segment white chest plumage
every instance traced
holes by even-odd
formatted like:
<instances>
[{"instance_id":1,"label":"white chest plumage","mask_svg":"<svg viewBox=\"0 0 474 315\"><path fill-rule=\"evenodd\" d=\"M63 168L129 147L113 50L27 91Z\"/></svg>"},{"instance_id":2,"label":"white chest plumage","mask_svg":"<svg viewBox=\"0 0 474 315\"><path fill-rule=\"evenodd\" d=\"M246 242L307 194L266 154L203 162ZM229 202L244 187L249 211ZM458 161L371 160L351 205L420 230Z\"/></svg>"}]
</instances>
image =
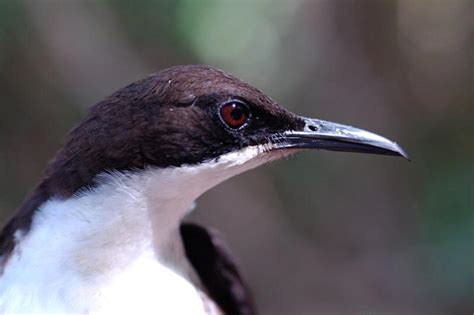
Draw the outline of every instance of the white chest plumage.
<instances>
[{"instance_id":1,"label":"white chest plumage","mask_svg":"<svg viewBox=\"0 0 474 315\"><path fill-rule=\"evenodd\" d=\"M51 200L41 207L29 233L22 238L19 234L20 241L0 280L0 312L8 314L13 313L77 313L130 314L154 312L158 314L205 314L204 296L197 277L185 257L178 229L172 229L173 222L165 216L159 216L169 223L170 229L164 229L158 233L154 233L152 223L138 213L131 215L117 203L104 202L101 207L94 199L97 195L86 195L66 201ZM104 216L91 213L89 209L100 209L107 212L107 208L118 212L119 216L114 219L105 220ZM145 205L140 206L140 199L135 199L136 212L143 211L147 212ZM102 226L97 225L98 220L102 221ZM112 199L115 195L108 190Z\"/></svg>"},{"instance_id":2,"label":"white chest plumage","mask_svg":"<svg viewBox=\"0 0 474 315\"><path fill-rule=\"evenodd\" d=\"M34 274L29 277L29 272L19 269L11 271L10 275L16 277L15 282L5 277L5 286L1 286L0 309L3 314L43 314L47 313L110 314L210 314L209 301L201 290L193 283L170 268L159 263L153 258L145 254L138 258L125 269L101 276L90 278L74 270L65 270L51 279L51 271L44 274Z\"/></svg>"}]
</instances>

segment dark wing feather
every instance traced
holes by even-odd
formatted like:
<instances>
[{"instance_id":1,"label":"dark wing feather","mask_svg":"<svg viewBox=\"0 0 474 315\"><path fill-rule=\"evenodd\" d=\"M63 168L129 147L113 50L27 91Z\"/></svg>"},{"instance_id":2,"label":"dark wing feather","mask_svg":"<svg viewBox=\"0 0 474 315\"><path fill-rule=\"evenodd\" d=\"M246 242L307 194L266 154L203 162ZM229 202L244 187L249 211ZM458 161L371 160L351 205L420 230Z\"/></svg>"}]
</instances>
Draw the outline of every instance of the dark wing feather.
<instances>
[{"instance_id":1,"label":"dark wing feather","mask_svg":"<svg viewBox=\"0 0 474 315\"><path fill-rule=\"evenodd\" d=\"M251 294L246 284L242 278L227 248L216 232L198 225L189 223L183 223L180 228L186 254L192 265L195 269L207 291L208 295L215 301L225 314L230 315L257 315Z\"/></svg>"}]
</instances>

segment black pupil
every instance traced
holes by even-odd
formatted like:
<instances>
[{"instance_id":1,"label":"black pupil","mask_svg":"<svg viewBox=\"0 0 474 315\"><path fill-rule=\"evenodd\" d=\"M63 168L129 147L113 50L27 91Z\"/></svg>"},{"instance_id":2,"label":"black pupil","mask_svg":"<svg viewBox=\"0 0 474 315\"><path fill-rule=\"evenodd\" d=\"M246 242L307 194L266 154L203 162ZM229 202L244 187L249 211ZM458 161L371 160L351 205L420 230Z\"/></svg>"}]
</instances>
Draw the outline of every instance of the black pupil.
<instances>
[{"instance_id":1,"label":"black pupil","mask_svg":"<svg viewBox=\"0 0 474 315\"><path fill-rule=\"evenodd\" d=\"M234 104L233 107L233 111L232 109L231 116L233 120L239 121L241 119L244 114L244 112L240 105Z\"/></svg>"}]
</instances>

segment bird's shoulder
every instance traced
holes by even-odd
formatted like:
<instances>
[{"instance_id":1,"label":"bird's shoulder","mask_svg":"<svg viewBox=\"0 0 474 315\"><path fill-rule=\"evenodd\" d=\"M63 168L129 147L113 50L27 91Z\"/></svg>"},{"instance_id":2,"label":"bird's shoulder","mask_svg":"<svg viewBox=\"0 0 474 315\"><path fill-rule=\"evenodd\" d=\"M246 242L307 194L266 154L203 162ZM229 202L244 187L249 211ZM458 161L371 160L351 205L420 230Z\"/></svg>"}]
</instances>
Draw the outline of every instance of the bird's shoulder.
<instances>
[{"instance_id":1,"label":"bird's shoulder","mask_svg":"<svg viewBox=\"0 0 474 315\"><path fill-rule=\"evenodd\" d=\"M221 235L216 230L208 228L192 223L183 223L180 230L186 254L197 273L210 298L212 298L225 313L229 315L255 315L256 311L251 293L246 283L240 273L232 255L223 241Z\"/></svg>"}]
</instances>

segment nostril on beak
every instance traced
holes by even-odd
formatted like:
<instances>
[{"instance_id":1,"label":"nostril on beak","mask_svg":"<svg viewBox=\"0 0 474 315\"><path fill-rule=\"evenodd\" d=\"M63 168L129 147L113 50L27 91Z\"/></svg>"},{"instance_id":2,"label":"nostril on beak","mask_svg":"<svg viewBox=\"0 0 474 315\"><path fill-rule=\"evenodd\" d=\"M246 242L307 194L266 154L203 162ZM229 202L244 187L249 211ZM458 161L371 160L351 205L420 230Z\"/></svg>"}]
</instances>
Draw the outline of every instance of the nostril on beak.
<instances>
[{"instance_id":1,"label":"nostril on beak","mask_svg":"<svg viewBox=\"0 0 474 315\"><path fill-rule=\"evenodd\" d=\"M313 125L309 125L308 127L311 131L315 132L318 131L319 128L317 126Z\"/></svg>"}]
</instances>

